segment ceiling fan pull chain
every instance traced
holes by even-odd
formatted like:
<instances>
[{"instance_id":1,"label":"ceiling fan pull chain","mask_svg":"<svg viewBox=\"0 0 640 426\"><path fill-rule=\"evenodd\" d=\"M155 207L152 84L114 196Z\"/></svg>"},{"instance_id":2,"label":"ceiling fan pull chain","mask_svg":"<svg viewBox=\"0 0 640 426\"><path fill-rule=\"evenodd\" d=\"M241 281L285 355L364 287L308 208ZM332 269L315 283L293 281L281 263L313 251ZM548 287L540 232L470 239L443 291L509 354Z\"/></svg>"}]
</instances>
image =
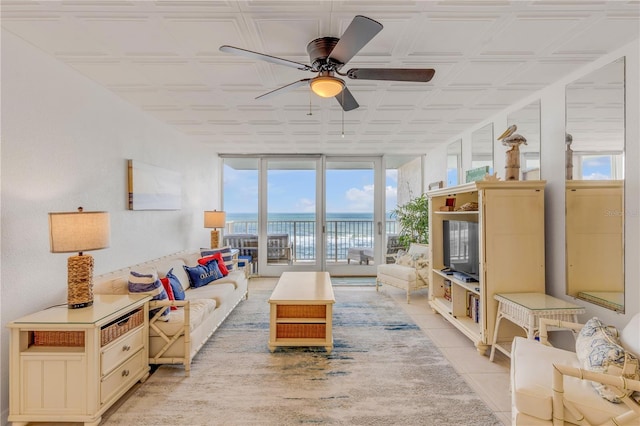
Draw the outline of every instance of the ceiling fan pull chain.
<instances>
[{"instance_id":1,"label":"ceiling fan pull chain","mask_svg":"<svg viewBox=\"0 0 640 426\"><path fill-rule=\"evenodd\" d=\"M341 108L342 114L342 138L344 138L345 137L344 132L344 108ZM342 99L342 105L344 105L344 91L343 89L341 93Z\"/></svg>"},{"instance_id":2,"label":"ceiling fan pull chain","mask_svg":"<svg viewBox=\"0 0 640 426\"><path fill-rule=\"evenodd\" d=\"M312 116L312 92L309 92L309 111L307 115L310 116Z\"/></svg>"}]
</instances>

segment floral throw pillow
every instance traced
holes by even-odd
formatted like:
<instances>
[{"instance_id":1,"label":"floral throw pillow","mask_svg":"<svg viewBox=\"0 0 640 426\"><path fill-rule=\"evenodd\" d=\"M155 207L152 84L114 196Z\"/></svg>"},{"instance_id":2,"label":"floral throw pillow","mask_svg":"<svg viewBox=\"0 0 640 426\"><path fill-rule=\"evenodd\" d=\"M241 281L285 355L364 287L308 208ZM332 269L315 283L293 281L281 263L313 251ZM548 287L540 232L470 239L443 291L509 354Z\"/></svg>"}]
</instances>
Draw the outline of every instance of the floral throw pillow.
<instances>
[{"instance_id":1,"label":"floral throw pillow","mask_svg":"<svg viewBox=\"0 0 640 426\"><path fill-rule=\"evenodd\" d=\"M636 380L640 378L638 359L624 350L619 341L617 332L614 328L604 325L598 318L594 317L587 322L580 332L576 340L576 354L584 369L591 371L625 377ZM616 388L595 382L591 382L595 389L604 399L614 403L620 403L622 397L629 395L633 392L625 393L620 391Z\"/></svg>"},{"instance_id":2,"label":"floral throw pillow","mask_svg":"<svg viewBox=\"0 0 640 426\"><path fill-rule=\"evenodd\" d=\"M415 262L413 255L406 253L401 254L399 253L396 258L396 264L401 265L413 267Z\"/></svg>"},{"instance_id":3,"label":"floral throw pillow","mask_svg":"<svg viewBox=\"0 0 640 426\"><path fill-rule=\"evenodd\" d=\"M430 266L429 260L424 256L416 260L415 265L416 271L419 279L420 279L426 283L428 283L430 270L429 266Z\"/></svg>"}]
</instances>

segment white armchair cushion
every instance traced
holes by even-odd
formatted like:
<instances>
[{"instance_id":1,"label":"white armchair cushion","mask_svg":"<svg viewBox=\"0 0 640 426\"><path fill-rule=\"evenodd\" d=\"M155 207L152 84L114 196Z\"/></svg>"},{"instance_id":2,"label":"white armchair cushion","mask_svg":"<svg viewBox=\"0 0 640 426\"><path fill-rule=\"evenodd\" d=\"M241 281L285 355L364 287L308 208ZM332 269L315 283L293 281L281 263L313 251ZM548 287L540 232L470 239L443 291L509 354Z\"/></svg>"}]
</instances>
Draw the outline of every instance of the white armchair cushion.
<instances>
[{"instance_id":1,"label":"white armchair cushion","mask_svg":"<svg viewBox=\"0 0 640 426\"><path fill-rule=\"evenodd\" d=\"M552 417L552 386L553 364L566 365L578 368L582 366L575 353L545 345L533 340L516 337L513 342L511 363L512 403L518 413L537 418L550 421ZM585 414L585 418L592 424L599 424L614 416L620 415L629 409L623 404L613 404L602 398L595 392L589 381L579 379L571 377L564 377L564 396L576 406ZM571 416L570 412L565 409L565 420L570 422L577 423L576 419Z\"/></svg>"},{"instance_id":2,"label":"white armchair cushion","mask_svg":"<svg viewBox=\"0 0 640 426\"><path fill-rule=\"evenodd\" d=\"M404 265L394 264L382 264L378 266L377 271L378 275L384 275L389 276L395 278L401 282L415 283L416 279L416 273L415 269Z\"/></svg>"}]
</instances>

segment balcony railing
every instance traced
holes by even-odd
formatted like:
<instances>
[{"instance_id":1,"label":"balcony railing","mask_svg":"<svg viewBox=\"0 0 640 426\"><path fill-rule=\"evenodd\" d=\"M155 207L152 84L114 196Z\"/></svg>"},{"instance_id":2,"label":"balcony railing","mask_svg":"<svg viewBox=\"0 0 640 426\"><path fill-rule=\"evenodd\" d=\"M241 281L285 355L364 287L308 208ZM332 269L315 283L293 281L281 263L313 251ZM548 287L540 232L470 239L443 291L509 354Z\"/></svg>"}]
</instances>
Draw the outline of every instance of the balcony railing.
<instances>
[{"instance_id":1,"label":"balcony railing","mask_svg":"<svg viewBox=\"0 0 640 426\"><path fill-rule=\"evenodd\" d=\"M325 236L326 240L326 259L330 262L346 262L348 249L356 247L373 247L374 235L378 231L373 221L361 220L331 220L326 222ZM316 221L268 221L267 226L267 235L288 234L292 245L293 261L313 261L317 259L316 252ZM233 221L227 223L225 234L257 234L257 221ZM396 221L386 221L386 235L397 234Z\"/></svg>"}]
</instances>

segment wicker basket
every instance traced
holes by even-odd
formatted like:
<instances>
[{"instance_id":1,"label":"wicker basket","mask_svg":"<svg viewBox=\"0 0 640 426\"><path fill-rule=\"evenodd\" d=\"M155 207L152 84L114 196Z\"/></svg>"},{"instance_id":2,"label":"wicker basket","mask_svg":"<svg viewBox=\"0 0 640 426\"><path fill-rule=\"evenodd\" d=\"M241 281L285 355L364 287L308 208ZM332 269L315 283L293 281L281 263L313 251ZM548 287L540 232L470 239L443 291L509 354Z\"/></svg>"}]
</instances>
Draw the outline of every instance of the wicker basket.
<instances>
[{"instance_id":1,"label":"wicker basket","mask_svg":"<svg viewBox=\"0 0 640 426\"><path fill-rule=\"evenodd\" d=\"M277 305L277 318L326 318L326 305Z\"/></svg>"},{"instance_id":2,"label":"wicker basket","mask_svg":"<svg viewBox=\"0 0 640 426\"><path fill-rule=\"evenodd\" d=\"M144 312L141 308L123 317L119 318L112 322L102 327L101 332L101 346L104 346L115 340L129 331L141 325L144 321Z\"/></svg>"},{"instance_id":3,"label":"wicker basket","mask_svg":"<svg viewBox=\"0 0 640 426\"><path fill-rule=\"evenodd\" d=\"M38 346L74 347L82 347L85 343L85 331L33 331L33 345Z\"/></svg>"},{"instance_id":4,"label":"wicker basket","mask_svg":"<svg viewBox=\"0 0 640 426\"><path fill-rule=\"evenodd\" d=\"M277 338L309 338L326 339L326 324L289 324L283 323L281 324L277 324L276 334Z\"/></svg>"}]
</instances>

